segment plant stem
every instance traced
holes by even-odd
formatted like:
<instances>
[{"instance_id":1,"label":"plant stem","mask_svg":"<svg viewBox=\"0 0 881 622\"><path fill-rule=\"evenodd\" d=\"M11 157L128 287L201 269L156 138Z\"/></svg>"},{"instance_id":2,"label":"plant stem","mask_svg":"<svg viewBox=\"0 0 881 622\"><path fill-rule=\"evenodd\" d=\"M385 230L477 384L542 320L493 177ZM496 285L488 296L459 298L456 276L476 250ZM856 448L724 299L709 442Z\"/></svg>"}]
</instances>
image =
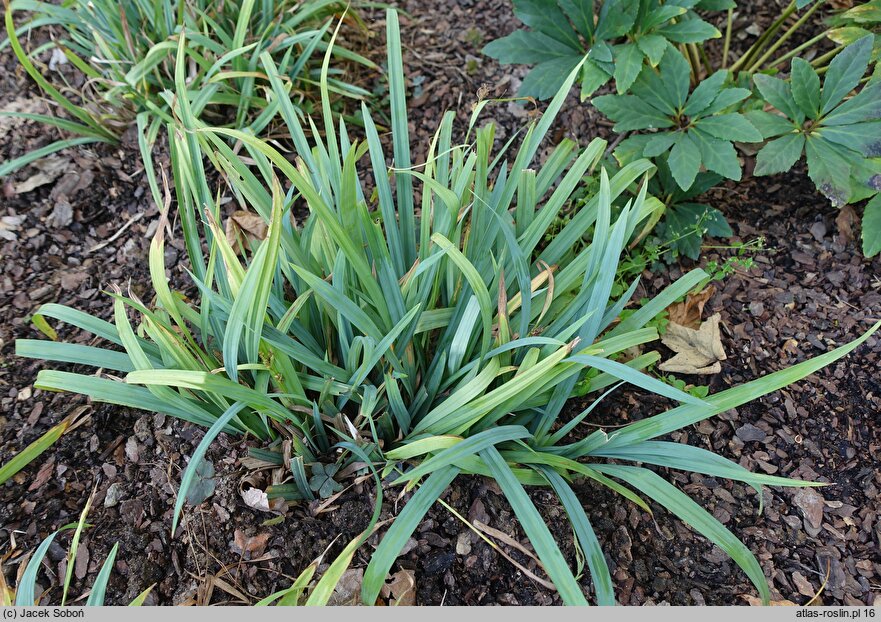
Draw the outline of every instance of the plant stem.
<instances>
[{"instance_id":1,"label":"plant stem","mask_svg":"<svg viewBox=\"0 0 881 622\"><path fill-rule=\"evenodd\" d=\"M863 86L870 81L873 77L871 73L861 78L858 84ZM828 65L820 67L816 68L815 69L818 75L822 76L828 71L829 67Z\"/></svg>"},{"instance_id":2,"label":"plant stem","mask_svg":"<svg viewBox=\"0 0 881 622\"><path fill-rule=\"evenodd\" d=\"M693 61L695 84L700 83L701 60L698 48L696 44L692 43L688 45L689 52Z\"/></svg>"},{"instance_id":3,"label":"plant stem","mask_svg":"<svg viewBox=\"0 0 881 622\"><path fill-rule=\"evenodd\" d=\"M824 4L825 0L817 0L810 9L803 14L796 22L777 39L774 43L756 62L751 65L747 71L750 73L755 73L761 68L762 64L766 61L808 20L813 13L814 13Z\"/></svg>"},{"instance_id":4,"label":"plant stem","mask_svg":"<svg viewBox=\"0 0 881 622\"><path fill-rule=\"evenodd\" d=\"M743 56L732 65L731 71L735 72L748 62L766 46L768 41L780 28L788 17L797 10L796 0L792 1L781 14L756 41Z\"/></svg>"},{"instance_id":5,"label":"plant stem","mask_svg":"<svg viewBox=\"0 0 881 622\"><path fill-rule=\"evenodd\" d=\"M690 65L690 83L693 87L698 81L698 75L699 69L692 56L691 51L687 44L679 44L678 48L680 52Z\"/></svg>"},{"instance_id":6,"label":"plant stem","mask_svg":"<svg viewBox=\"0 0 881 622\"><path fill-rule=\"evenodd\" d=\"M726 27L723 47L721 68L723 69L727 68L733 22L733 8L729 8L727 14Z\"/></svg>"},{"instance_id":7,"label":"plant stem","mask_svg":"<svg viewBox=\"0 0 881 622\"><path fill-rule=\"evenodd\" d=\"M704 46L697 47L697 49L703 64L706 75L708 76L713 73L712 65L710 61L709 57Z\"/></svg>"},{"instance_id":8,"label":"plant stem","mask_svg":"<svg viewBox=\"0 0 881 622\"><path fill-rule=\"evenodd\" d=\"M817 58L810 63L814 68L821 67L827 62L836 56L840 51L844 49L845 45L840 45L835 48L829 52Z\"/></svg>"},{"instance_id":9,"label":"plant stem","mask_svg":"<svg viewBox=\"0 0 881 622\"><path fill-rule=\"evenodd\" d=\"M823 40L827 35L829 31L827 30L807 41L785 54L770 62L766 65L769 69L777 66L796 56L807 48L809 48Z\"/></svg>"}]
</instances>

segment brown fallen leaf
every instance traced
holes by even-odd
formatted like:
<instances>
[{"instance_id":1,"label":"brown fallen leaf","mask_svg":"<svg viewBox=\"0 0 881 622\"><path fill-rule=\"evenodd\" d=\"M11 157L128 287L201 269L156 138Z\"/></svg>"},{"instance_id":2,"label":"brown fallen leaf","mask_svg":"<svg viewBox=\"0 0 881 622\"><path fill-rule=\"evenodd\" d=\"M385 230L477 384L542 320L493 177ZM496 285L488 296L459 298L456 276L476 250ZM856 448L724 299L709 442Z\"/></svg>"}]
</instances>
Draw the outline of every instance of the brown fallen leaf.
<instances>
[{"instance_id":1,"label":"brown fallen leaf","mask_svg":"<svg viewBox=\"0 0 881 622\"><path fill-rule=\"evenodd\" d=\"M54 181L59 177L71 166L71 162L66 159L58 157L46 157L31 164L38 172L23 181L15 184L15 194L23 194Z\"/></svg>"},{"instance_id":2,"label":"brown fallen leaf","mask_svg":"<svg viewBox=\"0 0 881 622\"><path fill-rule=\"evenodd\" d=\"M231 547L233 552L250 558L259 557L265 552L266 547L271 535L270 533L263 533L252 536L246 536L242 530L236 529L234 533L234 541Z\"/></svg>"},{"instance_id":3,"label":"brown fallen leaf","mask_svg":"<svg viewBox=\"0 0 881 622\"><path fill-rule=\"evenodd\" d=\"M761 598L746 594L740 596L751 606L763 606ZM791 601L783 599L785 600L770 601L768 606L798 606L797 604Z\"/></svg>"},{"instance_id":4,"label":"brown fallen leaf","mask_svg":"<svg viewBox=\"0 0 881 622\"><path fill-rule=\"evenodd\" d=\"M15 240L18 236L15 232L25 220L24 216L14 215L16 216L6 216L0 217L0 238L9 241Z\"/></svg>"},{"instance_id":5,"label":"brown fallen leaf","mask_svg":"<svg viewBox=\"0 0 881 622\"><path fill-rule=\"evenodd\" d=\"M718 312L703 322L697 330L671 323L667 326L667 332L661 338L662 343L678 354L658 366L663 372L699 375L709 375L721 372L721 361L727 358L722 346L719 325L721 318Z\"/></svg>"},{"instance_id":6,"label":"brown fallen leaf","mask_svg":"<svg viewBox=\"0 0 881 622\"><path fill-rule=\"evenodd\" d=\"M804 575L796 571L791 576L792 579L800 594L810 598L814 596L817 592L817 591Z\"/></svg>"},{"instance_id":7,"label":"brown fallen leaf","mask_svg":"<svg viewBox=\"0 0 881 622\"><path fill-rule=\"evenodd\" d=\"M684 302L674 303L667 308L669 321L684 327L695 329L699 328L701 322L703 310L705 305L712 297L716 291L715 287L711 285L696 294L689 294Z\"/></svg>"},{"instance_id":8,"label":"brown fallen leaf","mask_svg":"<svg viewBox=\"0 0 881 622\"><path fill-rule=\"evenodd\" d=\"M55 458L51 457L47 462L42 465L33 481L28 488L28 492L32 492L40 488L46 484L53 475L55 464Z\"/></svg>"},{"instance_id":9,"label":"brown fallen leaf","mask_svg":"<svg viewBox=\"0 0 881 622\"><path fill-rule=\"evenodd\" d=\"M266 221L259 215L251 212L243 211L236 211L226 220L225 227L225 232L228 244L234 247L238 241L239 235L243 235L248 242L265 239L268 229Z\"/></svg>"},{"instance_id":10,"label":"brown fallen leaf","mask_svg":"<svg viewBox=\"0 0 881 622\"><path fill-rule=\"evenodd\" d=\"M389 581L384 584L381 590L381 595L388 600L389 606L411 606L415 605L415 573L411 570L403 569L391 576Z\"/></svg>"},{"instance_id":11,"label":"brown fallen leaf","mask_svg":"<svg viewBox=\"0 0 881 622\"><path fill-rule=\"evenodd\" d=\"M857 221L856 213L850 205L844 205L839 211L838 215L836 217L835 222L842 240L845 244L853 240L854 238L853 226Z\"/></svg>"},{"instance_id":12,"label":"brown fallen leaf","mask_svg":"<svg viewBox=\"0 0 881 622\"><path fill-rule=\"evenodd\" d=\"M77 579L83 579L87 574L90 557L90 555L87 542L83 542L78 545L75 560L74 573Z\"/></svg>"},{"instance_id":13,"label":"brown fallen leaf","mask_svg":"<svg viewBox=\"0 0 881 622\"><path fill-rule=\"evenodd\" d=\"M342 575L327 603L328 606L356 605L359 601L364 572L362 568L354 569L349 568Z\"/></svg>"},{"instance_id":14,"label":"brown fallen leaf","mask_svg":"<svg viewBox=\"0 0 881 622\"><path fill-rule=\"evenodd\" d=\"M269 501L267 493L255 487L242 491L241 492L242 500L251 508L262 511L270 511Z\"/></svg>"}]
</instances>

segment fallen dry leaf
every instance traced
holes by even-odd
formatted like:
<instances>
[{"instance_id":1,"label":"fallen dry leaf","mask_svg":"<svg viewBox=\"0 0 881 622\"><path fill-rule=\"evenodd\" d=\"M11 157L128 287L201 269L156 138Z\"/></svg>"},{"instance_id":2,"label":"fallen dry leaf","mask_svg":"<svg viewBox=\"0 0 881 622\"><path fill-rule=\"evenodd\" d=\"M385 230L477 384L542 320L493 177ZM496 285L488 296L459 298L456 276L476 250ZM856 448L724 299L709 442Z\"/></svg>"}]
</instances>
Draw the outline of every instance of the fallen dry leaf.
<instances>
[{"instance_id":1,"label":"fallen dry leaf","mask_svg":"<svg viewBox=\"0 0 881 622\"><path fill-rule=\"evenodd\" d=\"M349 568L342 575L327 603L328 606L333 606L354 605L358 604L363 580L363 569L353 569Z\"/></svg>"},{"instance_id":2,"label":"fallen dry leaf","mask_svg":"<svg viewBox=\"0 0 881 622\"><path fill-rule=\"evenodd\" d=\"M857 222L856 214L853 208L849 205L844 205L839 211L838 215L836 217L835 222L843 242L848 243L854 239L853 225Z\"/></svg>"},{"instance_id":3,"label":"fallen dry leaf","mask_svg":"<svg viewBox=\"0 0 881 622\"><path fill-rule=\"evenodd\" d=\"M389 606L411 606L415 605L415 575L412 570L403 569L399 571L390 577L390 580L385 583L381 590L381 595L388 600Z\"/></svg>"},{"instance_id":4,"label":"fallen dry leaf","mask_svg":"<svg viewBox=\"0 0 881 622\"><path fill-rule=\"evenodd\" d=\"M712 297L716 291L715 287L711 285L700 292L693 294L689 294L684 302L674 303L667 308L669 321L672 323L689 328L696 329L700 327L704 306Z\"/></svg>"},{"instance_id":5,"label":"fallen dry leaf","mask_svg":"<svg viewBox=\"0 0 881 622\"><path fill-rule=\"evenodd\" d=\"M268 229L266 221L259 215L251 212L243 211L236 211L226 220L225 227L225 232L227 241L231 246L235 246L238 240L239 234L243 235L248 242L265 239Z\"/></svg>"},{"instance_id":6,"label":"fallen dry leaf","mask_svg":"<svg viewBox=\"0 0 881 622\"><path fill-rule=\"evenodd\" d=\"M47 462L42 465L34 479L28 488L29 493L30 492L37 490L46 484L49 480L54 472L55 458L51 457Z\"/></svg>"},{"instance_id":7,"label":"fallen dry leaf","mask_svg":"<svg viewBox=\"0 0 881 622\"><path fill-rule=\"evenodd\" d=\"M81 542L78 547L75 558L74 574L79 579L83 579L87 574L90 557L87 542Z\"/></svg>"},{"instance_id":8,"label":"fallen dry leaf","mask_svg":"<svg viewBox=\"0 0 881 622\"><path fill-rule=\"evenodd\" d=\"M791 575L793 582L796 586L800 594L805 596L811 598L818 592L807 579L804 575L796 571Z\"/></svg>"},{"instance_id":9,"label":"fallen dry leaf","mask_svg":"<svg viewBox=\"0 0 881 622\"><path fill-rule=\"evenodd\" d=\"M673 373L701 375L709 375L721 372L721 361L727 359L722 346L719 325L721 318L720 314L715 314L700 325L699 329L695 330L671 322L668 326L667 331L661 338L662 343L678 354L658 366L661 371Z\"/></svg>"},{"instance_id":10,"label":"fallen dry leaf","mask_svg":"<svg viewBox=\"0 0 881 622\"><path fill-rule=\"evenodd\" d=\"M271 535L270 533L263 533L252 536L247 536L240 529L236 529L234 533L234 541L231 548L233 552L250 558L260 557L265 551L266 547Z\"/></svg>"},{"instance_id":11,"label":"fallen dry leaf","mask_svg":"<svg viewBox=\"0 0 881 622\"><path fill-rule=\"evenodd\" d=\"M47 112L45 105L39 98L27 98L21 97L9 102L3 104L3 112L14 112L36 114ZM5 135L12 129L29 122L23 117L11 116L0 116L0 134Z\"/></svg>"},{"instance_id":12,"label":"fallen dry leaf","mask_svg":"<svg viewBox=\"0 0 881 622\"><path fill-rule=\"evenodd\" d=\"M263 511L270 511L268 496L265 491L253 487L241 492L241 495L245 503L251 508Z\"/></svg>"},{"instance_id":13,"label":"fallen dry leaf","mask_svg":"<svg viewBox=\"0 0 881 622\"><path fill-rule=\"evenodd\" d=\"M763 606L761 598L746 594L740 596L751 606ZM787 600L779 600L777 601L770 601L768 606L798 606L797 604L791 601Z\"/></svg>"},{"instance_id":14,"label":"fallen dry leaf","mask_svg":"<svg viewBox=\"0 0 881 622\"><path fill-rule=\"evenodd\" d=\"M9 241L15 240L18 235L14 232L19 229L21 224L25 221L25 217L16 215L17 216L6 216L0 217L0 238Z\"/></svg>"},{"instance_id":15,"label":"fallen dry leaf","mask_svg":"<svg viewBox=\"0 0 881 622\"><path fill-rule=\"evenodd\" d=\"M23 181L15 184L15 194L23 194L31 191L41 186L52 182L63 174L71 165L70 161L66 159L58 157L46 157L31 164L38 172Z\"/></svg>"}]
</instances>

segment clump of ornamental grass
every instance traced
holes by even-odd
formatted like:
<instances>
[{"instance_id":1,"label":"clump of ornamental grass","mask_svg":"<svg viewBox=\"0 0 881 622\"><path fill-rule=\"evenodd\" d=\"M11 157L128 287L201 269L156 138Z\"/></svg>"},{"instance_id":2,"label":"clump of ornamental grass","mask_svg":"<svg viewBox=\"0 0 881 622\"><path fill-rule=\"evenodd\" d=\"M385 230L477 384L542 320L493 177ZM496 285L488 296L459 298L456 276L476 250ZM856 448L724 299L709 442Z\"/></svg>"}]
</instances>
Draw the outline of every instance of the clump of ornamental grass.
<instances>
[{"instance_id":1,"label":"clump of ornamental grass","mask_svg":"<svg viewBox=\"0 0 881 622\"><path fill-rule=\"evenodd\" d=\"M695 269L621 319L638 285L635 280L618 299L611 296L621 252L658 205L646 200L645 186L612 217L612 202L653 170L646 160L635 160L610 177L601 171L598 189L548 242L541 240L607 146L599 139L584 147L565 139L540 163L536 154L579 71L573 70L541 118L494 151L495 126L476 123L485 102L477 104L466 132L454 139L454 113L443 116L423 164L411 162L397 13L389 11L387 21L392 159L388 158L370 112L364 107L364 140L358 141L330 114L327 80L323 79L323 124L309 138L269 54L260 59L298 155L293 163L271 145L238 130L204 126L192 113L192 102L181 97L176 114L182 124L173 129L172 160L180 219L201 299L197 305L169 289L164 262L164 227L158 229L149 254L155 299L150 305L116 291L113 324L58 305L44 305L39 314L73 324L115 345L106 348L33 340L18 341L18 354L99 368L91 375L51 370L40 371L36 388L81 393L93 399L163 413L210 428L182 477L175 526L188 486L208 445L222 431L291 442L291 490L310 496L305 467L332 477L336 466L366 465L376 479L376 513L358 544L374 530L382 501L381 481L416 490L382 538L364 574L362 601L373 604L398 554L427 511L459 475L477 474L497 481L565 604L586 604L585 592L526 490L535 486L552 490L563 506L589 570L598 604L615 603L609 568L589 519L590 500L577 497L572 481L588 478L647 510L652 499L732 556L767 602L770 590L758 561L739 539L689 497L649 467L658 466L743 481L753 486L810 486L815 484L754 473L708 450L662 440L668 434L767 394L814 372L858 347L869 335L813 359L700 400L643 372L659 356L649 352L625 362L620 353L657 340L657 330L646 325L671 303L703 283L708 275ZM661 395L678 404L670 410L619 428L583 434L581 424L611 393L631 387ZM261 216L268 226L264 239L244 243L242 254L228 241L220 225L222 214L202 168L205 158L223 172L237 201ZM574 416L564 415L564 406L574 395L588 398L589 406ZM228 139L241 141L242 156L230 149ZM361 180L368 175L375 190L366 192ZM188 60L177 56L179 79ZM580 240L592 228L592 241Z\"/></svg>"},{"instance_id":2,"label":"clump of ornamental grass","mask_svg":"<svg viewBox=\"0 0 881 622\"><path fill-rule=\"evenodd\" d=\"M328 29L334 16L346 13L347 4L338 0L310 0L302 3L289 0L185 0L67 0L59 5L35 0L10 0L5 11L7 38L0 46L10 45L21 65L42 90L70 118L20 113L6 113L46 123L70 136L0 165L0 176L6 175L37 159L61 149L90 142L114 142L134 120L139 126L144 160L160 126L171 122L171 101L180 94L175 81L175 60L178 48L184 44L189 59L183 84L197 114L260 135L273 122L277 109L264 98L265 83L259 59L264 52L271 55L292 101L310 113L315 102L321 55L327 50ZM55 61L69 62L86 76L82 87L59 86L48 79L49 70L37 60L51 49ZM328 77L329 89L336 97L363 99L371 93L348 81L344 69L334 68ZM340 66L346 64L376 69L374 63L339 44L332 51ZM48 43L26 50L27 37L38 28L48 28L54 35ZM30 18L15 29L14 16L29 11ZM354 11L347 12L351 20L360 21Z\"/></svg>"}]
</instances>

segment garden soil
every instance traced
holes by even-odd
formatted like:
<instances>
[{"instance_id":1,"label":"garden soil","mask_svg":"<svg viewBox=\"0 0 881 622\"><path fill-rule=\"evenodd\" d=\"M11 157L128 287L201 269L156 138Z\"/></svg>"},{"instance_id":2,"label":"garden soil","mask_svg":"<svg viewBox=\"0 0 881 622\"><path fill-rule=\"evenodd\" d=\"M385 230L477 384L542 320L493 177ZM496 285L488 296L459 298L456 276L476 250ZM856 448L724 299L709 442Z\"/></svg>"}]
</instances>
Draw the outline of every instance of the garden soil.
<instances>
[{"instance_id":1,"label":"garden soil","mask_svg":"<svg viewBox=\"0 0 881 622\"><path fill-rule=\"evenodd\" d=\"M13 583L30 553L53 529L76 520L94 490L88 528L75 555L73 596L80 605L114 542L121 546L108 590L108 603L124 604L152 585L147 604L251 603L290 584L294 576L323 554L319 569L369 524L376 492L371 480L352 482L331 504L292 504L280 517L245 506L239 491L259 478L245 466L250 442L221 435L207 454L215 469L215 492L204 504L188 509L178 535L170 535L171 516L182 468L205 432L162 415L94 404L78 396L41 392L32 386L41 363L14 357L14 339L39 337L29 318L41 303L58 302L110 318L109 291L115 286L150 301L145 255L160 214L149 196L133 136L125 135L120 145L74 148L1 182L0 212L0 464L68 415L77 414L84 422L0 489L0 557L7 580ZM796 385L673 435L671 440L714 450L752 470L830 484L818 489L765 489L763 508L751 487L703 476L664 472L749 545L760 561L776 601L852 605L881 603L881 374L881 340L874 336L853 354ZM881 259L866 260L859 254L859 212L833 210L800 169L786 175L721 186L707 198L730 220L736 237L707 251L701 265L735 254L727 246L764 238L764 249L751 253L753 267L740 269L719 283L703 314L720 313L725 360L720 374L685 380L720 390L815 356L858 336L881 316ZM438 504L430 511L396 563L394 599L421 604L559 604L559 597L548 587L509 505L491 480L462 477L442 497L455 514ZM582 483L577 490L605 550L621 604L751 604L757 594L737 566L718 549L654 505L651 515L597 486ZM428 13L414 0L402 22L416 158L423 156L442 111L456 108L461 128L478 96L511 98L525 73L522 67L501 67L479 54L482 45L518 26L505 0L437 2ZM7 50L1 55L0 108L43 112L47 107ZM608 124L572 95L552 131L554 141L568 136L581 142L609 134ZM53 130L0 117L0 161L60 138ZM667 406L663 401L632 394L599 408L593 426L619 425L648 416ZM488 105L485 118L497 120L502 141L543 108L531 102L502 102ZM578 560L560 503L540 489L531 494L571 562ZM50 547L40 580L47 602L58 603L69 535ZM333 599L351 602L379 531L358 553ZM687 261L662 274L645 274L637 297L653 294L693 265ZM179 235L166 246L172 281L183 284L183 247ZM407 500L386 488L382 519L393 519ZM769 17L749 9L738 21L739 40L750 40L744 29ZM89 337L61 326L60 337L90 344ZM461 521L484 526L492 547ZM78 76L62 66L66 79L76 88ZM157 165L168 165L158 151Z\"/></svg>"}]
</instances>

